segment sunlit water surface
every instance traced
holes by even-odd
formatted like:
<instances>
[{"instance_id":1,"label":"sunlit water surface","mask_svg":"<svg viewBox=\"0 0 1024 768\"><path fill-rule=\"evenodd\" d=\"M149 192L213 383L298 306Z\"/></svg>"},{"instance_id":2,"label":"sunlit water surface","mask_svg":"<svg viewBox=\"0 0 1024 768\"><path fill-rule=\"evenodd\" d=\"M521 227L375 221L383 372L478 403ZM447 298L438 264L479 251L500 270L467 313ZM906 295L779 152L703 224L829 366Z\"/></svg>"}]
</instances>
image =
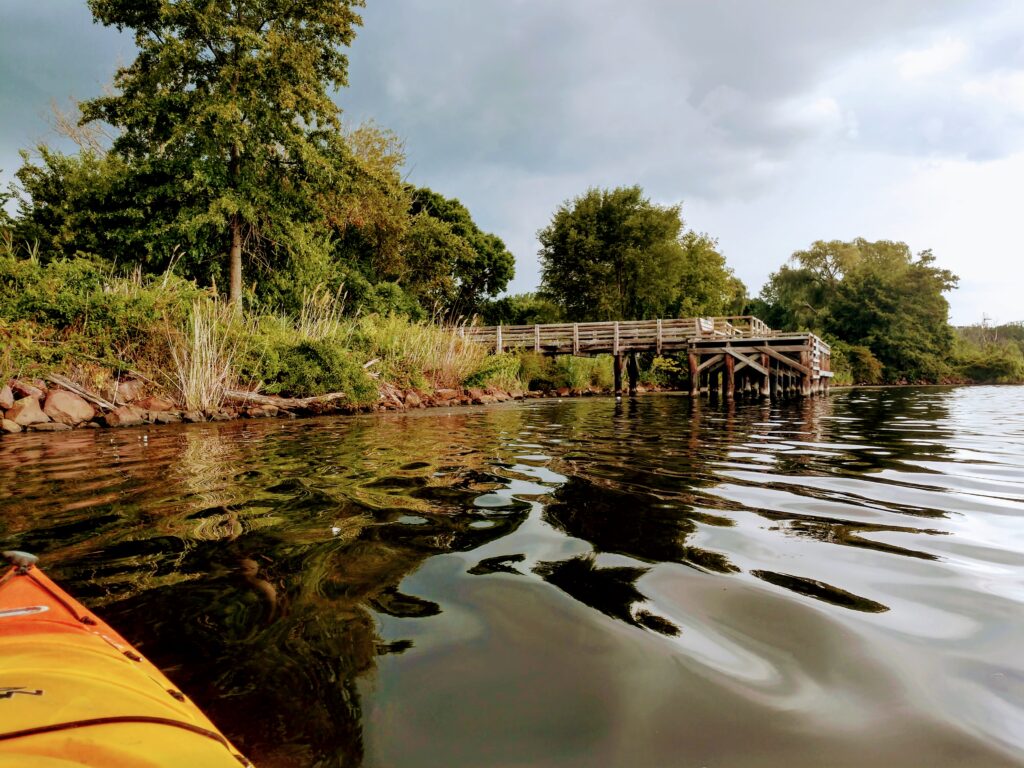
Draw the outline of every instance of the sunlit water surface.
<instances>
[{"instance_id":1,"label":"sunlit water surface","mask_svg":"<svg viewBox=\"0 0 1024 768\"><path fill-rule=\"evenodd\" d=\"M663 394L620 403L600 398L370 417L252 422L24 436L0 441L0 545L35 551L53 576L122 631L189 693L259 766L709 766L1024 766L1024 388L852 390L801 403L716 405Z\"/></svg>"}]
</instances>

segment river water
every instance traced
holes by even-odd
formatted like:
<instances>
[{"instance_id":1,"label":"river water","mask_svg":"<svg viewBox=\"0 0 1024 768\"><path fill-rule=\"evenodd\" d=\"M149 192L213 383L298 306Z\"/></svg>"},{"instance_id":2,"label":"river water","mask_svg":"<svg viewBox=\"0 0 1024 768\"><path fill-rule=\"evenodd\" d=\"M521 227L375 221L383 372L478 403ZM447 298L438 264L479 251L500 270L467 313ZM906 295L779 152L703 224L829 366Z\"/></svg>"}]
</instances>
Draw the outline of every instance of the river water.
<instances>
[{"instance_id":1,"label":"river water","mask_svg":"<svg viewBox=\"0 0 1024 768\"><path fill-rule=\"evenodd\" d=\"M133 430L26 435L0 441L0 545L36 551L49 573L115 626L176 681L261 768L288 766L456 767L461 766L1024 766L1024 387L853 390L795 403L717 405L672 395L537 401L478 409L434 410L384 416L240 422Z\"/></svg>"}]
</instances>

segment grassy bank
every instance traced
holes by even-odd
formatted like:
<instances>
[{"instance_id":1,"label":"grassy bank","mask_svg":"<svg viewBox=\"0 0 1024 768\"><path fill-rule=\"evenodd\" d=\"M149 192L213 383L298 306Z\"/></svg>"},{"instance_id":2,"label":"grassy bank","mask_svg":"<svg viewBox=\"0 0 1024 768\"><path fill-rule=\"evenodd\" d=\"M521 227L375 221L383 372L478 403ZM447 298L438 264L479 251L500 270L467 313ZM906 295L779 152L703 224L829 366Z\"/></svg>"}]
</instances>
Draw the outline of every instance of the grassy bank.
<instances>
[{"instance_id":1,"label":"grassy bank","mask_svg":"<svg viewBox=\"0 0 1024 768\"><path fill-rule=\"evenodd\" d=\"M508 390L608 387L612 381L610 359L546 358L530 353L489 355L484 347L462 340L458 327L411 320L399 315L346 315L343 296L316 289L306 295L298 314L291 315L266 308L238 313L212 291L172 276L121 275L85 259L41 263L35 258L8 253L0 256L0 379L33 380L57 373L95 393L110 393L124 379L144 381L147 392L173 400L181 409L211 412L222 405L228 391L246 390L298 399L343 392L345 404L360 406L378 402L382 391L411 389L427 393L445 389L498 387Z\"/></svg>"}]
</instances>

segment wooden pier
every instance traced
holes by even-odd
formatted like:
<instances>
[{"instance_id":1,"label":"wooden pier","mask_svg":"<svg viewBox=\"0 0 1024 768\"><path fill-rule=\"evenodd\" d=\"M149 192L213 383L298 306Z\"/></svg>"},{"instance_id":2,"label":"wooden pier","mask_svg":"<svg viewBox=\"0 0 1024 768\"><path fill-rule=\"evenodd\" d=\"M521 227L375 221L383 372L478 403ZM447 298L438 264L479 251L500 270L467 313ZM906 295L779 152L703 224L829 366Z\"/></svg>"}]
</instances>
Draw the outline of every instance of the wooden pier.
<instances>
[{"instance_id":1,"label":"wooden pier","mask_svg":"<svg viewBox=\"0 0 1024 768\"><path fill-rule=\"evenodd\" d=\"M689 366L689 390L694 397L704 392L730 399L743 396L765 398L814 395L827 392L832 378L829 346L814 334L778 332L754 316L729 316L647 320L502 326L466 327L460 332L467 338L489 346L497 353L517 349L529 349L541 354L587 356L610 354L614 357L615 394L623 392L623 368L627 369L629 393L636 393L639 373L636 357L637 352L687 355Z\"/></svg>"}]
</instances>

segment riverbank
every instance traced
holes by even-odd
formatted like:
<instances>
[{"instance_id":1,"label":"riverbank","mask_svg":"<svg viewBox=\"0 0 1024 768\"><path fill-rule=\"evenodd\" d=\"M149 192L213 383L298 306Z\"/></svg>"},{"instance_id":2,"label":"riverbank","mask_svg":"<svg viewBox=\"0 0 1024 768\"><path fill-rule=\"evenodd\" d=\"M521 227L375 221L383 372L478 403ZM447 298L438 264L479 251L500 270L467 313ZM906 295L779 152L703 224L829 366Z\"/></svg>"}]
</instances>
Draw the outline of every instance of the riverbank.
<instances>
[{"instance_id":1,"label":"riverbank","mask_svg":"<svg viewBox=\"0 0 1024 768\"><path fill-rule=\"evenodd\" d=\"M292 418L309 416L338 415L491 404L516 400L611 395L611 389L597 387L532 390L496 387L440 388L429 392L386 385L379 390L379 399L373 403L352 404L342 392L307 398L278 397L251 392L231 391L220 406L207 410L190 410L160 394L151 394L146 382L139 379L128 379L119 383L109 400L56 374L47 381L39 379L29 382L13 379L0 388L0 436L7 437L29 432L62 432L80 429L94 429L268 418ZM645 387L641 392L662 391L660 387Z\"/></svg>"}]
</instances>

